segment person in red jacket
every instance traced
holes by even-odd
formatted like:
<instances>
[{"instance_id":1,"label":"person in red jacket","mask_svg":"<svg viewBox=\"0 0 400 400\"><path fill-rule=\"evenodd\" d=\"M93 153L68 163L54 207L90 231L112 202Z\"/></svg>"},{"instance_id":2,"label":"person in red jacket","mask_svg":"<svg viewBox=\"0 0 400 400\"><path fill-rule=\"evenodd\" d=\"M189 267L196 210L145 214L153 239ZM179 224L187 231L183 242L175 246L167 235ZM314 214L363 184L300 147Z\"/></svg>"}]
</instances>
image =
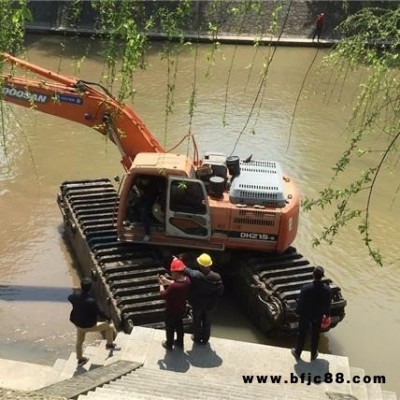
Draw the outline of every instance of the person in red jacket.
<instances>
[{"instance_id":1,"label":"person in red jacket","mask_svg":"<svg viewBox=\"0 0 400 400\"><path fill-rule=\"evenodd\" d=\"M190 289L190 280L184 273L186 267L182 260L174 257L169 268L173 279L169 279L163 275L158 275L160 294L163 299L165 299L165 317L166 339L162 344L163 347L168 350L172 350L174 345L182 349L184 348L184 336L183 319L186 308L186 302L188 298ZM174 337L176 331L176 340L174 343ZM165 289L164 285L168 285L169 286Z\"/></svg>"},{"instance_id":2,"label":"person in red jacket","mask_svg":"<svg viewBox=\"0 0 400 400\"><path fill-rule=\"evenodd\" d=\"M316 36L317 37L317 41L319 41L324 26L325 18L325 14L323 13L321 13L316 16L314 21L315 27L313 33L312 38L313 42Z\"/></svg>"}]
</instances>

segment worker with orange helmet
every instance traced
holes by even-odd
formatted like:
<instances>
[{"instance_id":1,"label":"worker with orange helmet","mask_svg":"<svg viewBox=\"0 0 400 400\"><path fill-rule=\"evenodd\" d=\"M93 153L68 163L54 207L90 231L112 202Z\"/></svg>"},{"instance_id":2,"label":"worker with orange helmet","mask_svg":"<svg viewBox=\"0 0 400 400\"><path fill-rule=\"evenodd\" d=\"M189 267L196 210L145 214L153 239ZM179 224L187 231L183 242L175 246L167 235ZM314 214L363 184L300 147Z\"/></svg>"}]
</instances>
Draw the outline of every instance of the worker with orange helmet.
<instances>
[{"instance_id":1,"label":"worker with orange helmet","mask_svg":"<svg viewBox=\"0 0 400 400\"><path fill-rule=\"evenodd\" d=\"M206 252L196 258L197 269L186 268L186 274L190 277L191 283L189 301L192 307L193 315L193 333L192 340L197 344L206 345L209 340L211 332L211 314L216 307L220 296L221 296L224 288L220 274L211 270L213 263L212 258Z\"/></svg>"},{"instance_id":2,"label":"worker with orange helmet","mask_svg":"<svg viewBox=\"0 0 400 400\"><path fill-rule=\"evenodd\" d=\"M165 317L166 339L161 345L167 350L172 350L174 345L179 348L184 349L184 339L183 318L185 313L187 300L189 295L190 287L190 280L185 274L186 267L183 261L178 258L174 257L170 265L170 271L173 279L169 279L163 275L158 275L159 288L161 297L165 300ZM174 341L175 331L176 333L176 340ZM168 284L167 288L163 287Z\"/></svg>"}]
</instances>

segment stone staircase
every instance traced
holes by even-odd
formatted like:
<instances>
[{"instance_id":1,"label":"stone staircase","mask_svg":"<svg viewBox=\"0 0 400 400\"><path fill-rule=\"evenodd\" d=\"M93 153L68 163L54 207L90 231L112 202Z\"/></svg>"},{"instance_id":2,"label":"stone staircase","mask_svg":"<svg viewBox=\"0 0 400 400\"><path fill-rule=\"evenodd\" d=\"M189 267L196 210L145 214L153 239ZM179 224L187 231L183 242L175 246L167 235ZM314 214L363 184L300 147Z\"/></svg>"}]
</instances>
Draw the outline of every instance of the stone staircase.
<instances>
[{"instance_id":1,"label":"stone staircase","mask_svg":"<svg viewBox=\"0 0 400 400\"><path fill-rule=\"evenodd\" d=\"M97 368L115 363L121 360L123 352L122 351L125 347L130 336L128 334L118 333L115 343L121 348L121 351L106 350L105 346L106 342L105 340L100 341L93 345L87 345L84 351L84 356L89 358L89 362L81 367L77 367L77 360L75 352L71 353L68 359L69 360L57 359L53 366L53 370L59 371L48 381L49 385L83 375ZM142 364L137 364L138 366Z\"/></svg>"},{"instance_id":2,"label":"stone staircase","mask_svg":"<svg viewBox=\"0 0 400 400\"><path fill-rule=\"evenodd\" d=\"M105 349L105 341L87 346L84 354L91 359L84 367L77 368L76 356L73 352L68 360L57 360L52 367L44 367L42 375L48 378L41 383L41 388L30 391L28 396L17 397L14 392L11 397L3 397L0 388L0 398L43 399L113 400L136 399L140 400L169 399L248 400L257 398L283 400L323 399L342 400L397 400L396 393L383 390L379 384L360 384L350 383L354 377L362 377L366 374L362 369L349 366L348 358L324 354L312 363L305 361L296 362L288 349L216 338L212 338L210 345L204 346L195 345L191 341L189 335L185 335L185 351L179 350L168 352L162 348L161 343L165 335L164 331L139 327L135 327L130 335L120 333L115 341L122 347L122 351L110 351ZM330 372L334 378L338 372L345 382L313 384L307 385L308 379L312 379ZM282 377L280 383L272 383L271 375ZM33 381L38 376L40 366L31 372ZM253 377L253 383L244 383L243 375ZM266 383L258 383L257 378L268 376ZM303 359L308 361L310 353L304 352ZM299 383L303 373L307 383Z\"/></svg>"}]
</instances>

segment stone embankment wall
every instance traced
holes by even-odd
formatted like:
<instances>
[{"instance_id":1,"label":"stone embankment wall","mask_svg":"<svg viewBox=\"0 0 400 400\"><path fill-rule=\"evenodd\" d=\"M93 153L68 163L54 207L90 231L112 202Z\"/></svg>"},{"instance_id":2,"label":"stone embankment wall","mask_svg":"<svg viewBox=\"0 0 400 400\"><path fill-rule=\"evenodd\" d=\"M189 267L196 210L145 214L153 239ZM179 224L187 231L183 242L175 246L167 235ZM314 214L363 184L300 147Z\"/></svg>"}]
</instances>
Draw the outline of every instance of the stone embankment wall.
<instances>
[{"instance_id":1,"label":"stone embankment wall","mask_svg":"<svg viewBox=\"0 0 400 400\"><path fill-rule=\"evenodd\" d=\"M266 37L271 35L271 25L274 21L278 24L272 36L293 37L308 37L313 29L313 22L316 15L321 12L326 13L326 20L322 37L329 39L340 39L340 34L336 29L340 23L363 7L368 6L391 7L398 6L398 2L388 1L303 1L299 0L261 1L237 0L233 1L223 0L193 1L191 15L184 28L187 33L204 35L210 34L209 24L219 26L218 34L225 35ZM33 18L29 25L46 29L73 28L85 31L92 31L100 28L97 24L98 18L89 1L82 1L79 15L71 25L72 1L33 1L28 4ZM144 24L147 17L154 14L161 7L175 8L180 1L142 1L143 13L140 18ZM157 22L152 32L157 33L165 33ZM247 10L235 14L234 9L244 10L246 3L248 6ZM276 14L277 6L281 10ZM274 12L277 17L273 17Z\"/></svg>"}]
</instances>

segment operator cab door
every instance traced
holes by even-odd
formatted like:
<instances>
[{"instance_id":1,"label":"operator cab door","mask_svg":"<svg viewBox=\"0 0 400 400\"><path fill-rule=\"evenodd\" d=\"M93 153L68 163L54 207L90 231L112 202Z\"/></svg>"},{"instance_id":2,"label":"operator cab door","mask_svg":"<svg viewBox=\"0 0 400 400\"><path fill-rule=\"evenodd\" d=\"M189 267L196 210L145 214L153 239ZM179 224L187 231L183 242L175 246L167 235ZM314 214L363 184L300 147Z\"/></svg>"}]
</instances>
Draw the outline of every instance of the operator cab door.
<instances>
[{"instance_id":1,"label":"operator cab door","mask_svg":"<svg viewBox=\"0 0 400 400\"><path fill-rule=\"evenodd\" d=\"M211 233L211 224L209 207L207 198L207 194L203 181L181 177L169 177L168 184L166 214L166 235L183 238L209 240Z\"/></svg>"}]
</instances>

